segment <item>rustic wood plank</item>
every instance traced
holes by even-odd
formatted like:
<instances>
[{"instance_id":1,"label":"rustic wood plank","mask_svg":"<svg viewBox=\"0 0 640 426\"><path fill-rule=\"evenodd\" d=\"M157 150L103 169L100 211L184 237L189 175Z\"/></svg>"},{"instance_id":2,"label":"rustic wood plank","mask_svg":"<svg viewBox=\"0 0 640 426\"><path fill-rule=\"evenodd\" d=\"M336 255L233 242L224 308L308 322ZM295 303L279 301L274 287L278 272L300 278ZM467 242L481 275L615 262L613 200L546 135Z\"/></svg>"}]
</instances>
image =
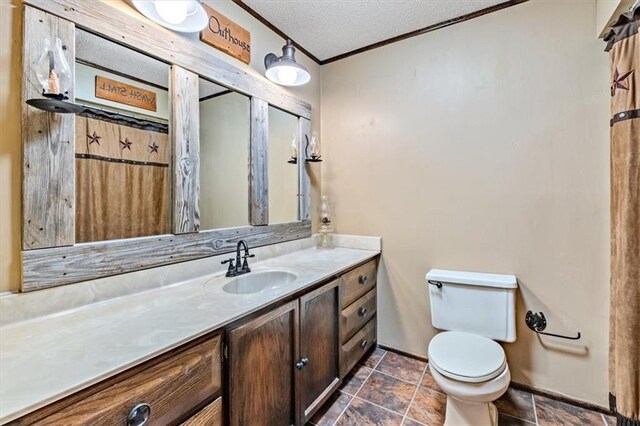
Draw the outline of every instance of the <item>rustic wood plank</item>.
<instances>
[{"instance_id":1,"label":"rustic wood plank","mask_svg":"<svg viewBox=\"0 0 640 426\"><path fill-rule=\"evenodd\" d=\"M276 106L299 116L310 118L312 109L309 104L297 98L284 88L269 81L255 70L240 68L218 57L214 49L198 41L183 37L154 23L137 13L130 14L103 1L69 0L24 0L28 4L73 22L79 27L87 30L171 64L175 64L234 90L250 96L257 96Z\"/></svg>"},{"instance_id":2,"label":"rustic wood plank","mask_svg":"<svg viewBox=\"0 0 640 426\"><path fill-rule=\"evenodd\" d=\"M170 235L78 244L72 247L51 248L39 250L22 251L22 291L30 291L78 282L212 256L236 251L237 242L243 238L251 247L255 247L311 237L311 221L289 223L264 226L231 228L178 235Z\"/></svg>"},{"instance_id":3,"label":"rustic wood plank","mask_svg":"<svg viewBox=\"0 0 640 426\"><path fill-rule=\"evenodd\" d=\"M169 133L171 143L173 147L173 233L178 234L198 232L200 226L199 209L199 83L199 76L178 66L171 66L169 85L170 106Z\"/></svg>"},{"instance_id":4,"label":"rustic wood plank","mask_svg":"<svg viewBox=\"0 0 640 426\"><path fill-rule=\"evenodd\" d=\"M95 97L152 111L157 112L157 106L156 93L139 87L118 81L99 75L95 75Z\"/></svg>"},{"instance_id":5,"label":"rustic wood plank","mask_svg":"<svg viewBox=\"0 0 640 426\"><path fill-rule=\"evenodd\" d=\"M27 105L27 99L42 97L42 87L38 80L36 72L38 61L43 52L45 39L49 38L53 45L57 37L62 40L68 62L73 67L75 60L75 31L73 23L42 12L31 7L24 6L22 89L23 188L22 205L23 212L22 241L24 250L58 246L73 245L75 241L75 169L74 165L75 135L75 115L49 113ZM74 101L73 83L68 92L69 100ZM75 75L72 68L72 81L75 81Z\"/></svg>"},{"instance_id":6,"label":"rustic wood plank","mask_svg":"<svg viewBox=\"0 0 640 426\"><path fill-rule=\"evenodd\" d=\"M304 161L305 155L305 150L307 138L311 139L311 124L310 120L303 118L299 118L299 122L298 126L299 130L299 144L298 155L299 159L298 163L299 179L299 203L298 216L299 220L311 220L311 194L310 169L310 163Z\"/></svg>"},{"instance_id":7,"label":"rustic wood plank","mask_svg":"<svg viewBox=\"0 0 640 426\"><path fill-rule=\"evenodd\" d=\"M251 58L251 39L250 32L221 13L203 3L204 9L208 17L209 24L205 29L200 32L200 40L210 45L247 64L250 64Z\"/></svg>"},{"instance_id":8,"label":"rustic wood plank","mask_svg":"<svg viewBox=\"0 0 640 426\"><path fill-rule=\"evenodd\" d=\"M180 426L223 426L222 397L220 397L208 405L199 412L181 424Z\"/></svg>"},{"instance_id":9,"label":"rustic wood plank","mask_svg":"<svg viewBox=\"0 0 640 426\"><path fill-rule=\"evenodd\" d=\"M269 220L268 201L268 103L261 99L252 96L251 101L250 156L249 197L249 212L251 225L267 225Z\"/></svg>"}]
</instances>

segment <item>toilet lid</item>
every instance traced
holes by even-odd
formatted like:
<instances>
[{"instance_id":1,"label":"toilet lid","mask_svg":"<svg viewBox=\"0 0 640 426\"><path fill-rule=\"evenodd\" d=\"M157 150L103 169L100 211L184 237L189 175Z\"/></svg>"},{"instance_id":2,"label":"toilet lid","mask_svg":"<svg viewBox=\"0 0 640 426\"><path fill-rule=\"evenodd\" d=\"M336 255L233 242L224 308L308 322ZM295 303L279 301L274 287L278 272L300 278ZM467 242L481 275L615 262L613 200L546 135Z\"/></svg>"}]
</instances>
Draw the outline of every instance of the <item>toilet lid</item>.
<instances>
[{"instance_id":1,"label":"toilet lid","mask_svg":"<svg viewBox=\"0 0 640 426\"><path fill-rule=\"evenodd\" d=\"M443 375L456 380L467 382L481 382L489 380L497 376L503 372L507 364L503 349L497 342L482 336L464 332L444 332L436 335L429 344L428 353L430 366Z\"/></svg>"}]
</instances>

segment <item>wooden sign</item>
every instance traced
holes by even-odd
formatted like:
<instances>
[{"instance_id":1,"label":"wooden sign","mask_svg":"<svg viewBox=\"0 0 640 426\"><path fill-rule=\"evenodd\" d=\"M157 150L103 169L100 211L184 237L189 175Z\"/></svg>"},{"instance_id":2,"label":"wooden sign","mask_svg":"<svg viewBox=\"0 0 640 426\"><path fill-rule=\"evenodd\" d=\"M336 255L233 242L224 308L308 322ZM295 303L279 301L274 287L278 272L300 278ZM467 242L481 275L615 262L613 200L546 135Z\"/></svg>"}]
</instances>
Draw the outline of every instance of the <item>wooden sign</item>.
<instances>
[{"instance_id":1,"label":"wooden sign","mask_svg":"<svg viewBox=\"0 0 640 426\"><path fill-rule=\"evenodd\" d=\"M101 76L96 76L95 85L95 97L108 100L152 111L157 111L156 98L156 93L148 90L137 87Z\"/></svg>"},{"instance_id":2,"label":"wooden sign","mask_svg":"<svg viewBox=\"0 0 640 426\"><path fill-rule=\"evenodd\" d=\"M208 16L208 25L200 34L200 39L204 42L248 64L250 63L251 50L250 49L250 32L245 29L218 12L206 5L203 5Z\"/></svg>"}]
</instances>

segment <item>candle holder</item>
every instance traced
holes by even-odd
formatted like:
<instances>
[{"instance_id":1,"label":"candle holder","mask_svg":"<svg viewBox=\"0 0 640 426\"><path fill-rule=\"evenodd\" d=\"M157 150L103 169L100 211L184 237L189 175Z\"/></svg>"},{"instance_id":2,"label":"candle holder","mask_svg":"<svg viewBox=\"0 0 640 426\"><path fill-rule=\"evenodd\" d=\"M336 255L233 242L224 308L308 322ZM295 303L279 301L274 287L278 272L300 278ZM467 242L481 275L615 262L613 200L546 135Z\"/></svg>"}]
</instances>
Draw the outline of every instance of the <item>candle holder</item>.
<instances>
[{"instance_id":1,"label":"candle holder","mask_svg":"<svg viewBox=\"0 0 640 426\"><path fill-rule=\"evenodd\" d=\"M317 141L317 136L314 134L310 143L308 136L305 135L306 140L305 151L305 161L310 162L322 162L321 155L319 155L319 145ZM311 146L311 153L309 153L309 149Z\"/></svg>"},{"instance_id":2,"label":"candle holder","mask_svg":"<svg viewBox=\"0 0 640 426\"><path fill-rule=\"evenodd\" d=\"M290 147L290 157L288 161L286 161L290 164L297 164L298 150L298 142L296 137L294 134Z\"/></svg>"},{"instance_id":3,"label":"candle holder","mask_svg":"<svg viewBox=\"0 0 640 426\"><path fill-rule=\"evenodd\" d=\"M330 249L334 248L333 233L333 226L331 220L330 208L328 198L325 194L321 196L320 215L320 223L316 245L317 249Z\"/></svg>"},{"instance_id":4,"label":"candle holder","mask_svg":"<svg viewBox=\"0 0 640 426\"><path fill-rule=\"evenodd\" d=\"M43 98L37 98L26 100L27 104L34 107L45 111L57 113L71 113L76 114L84 110L82 106L66 101L69 99L68 94L69 87L72 81L72 75L71 70L64 55L64 48L60 39L56 37L54 47L49 39L44 40L44 49L38 61L36 71L37 77L42 87L42 94Z\"/></svg>"}]
</instances>

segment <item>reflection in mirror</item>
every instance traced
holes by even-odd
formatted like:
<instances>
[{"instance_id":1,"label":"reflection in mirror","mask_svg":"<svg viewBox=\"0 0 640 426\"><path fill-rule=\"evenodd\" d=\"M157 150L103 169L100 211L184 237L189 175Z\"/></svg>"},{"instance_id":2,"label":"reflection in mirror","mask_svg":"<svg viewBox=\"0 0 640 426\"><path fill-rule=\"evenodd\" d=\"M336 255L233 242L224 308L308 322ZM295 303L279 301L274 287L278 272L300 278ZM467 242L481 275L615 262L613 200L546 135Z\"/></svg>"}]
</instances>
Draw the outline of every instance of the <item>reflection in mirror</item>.
<instances>
[{"instance_id":1,"label":"reflection in mirror","mask_svg":"<svg viewBox=\"0 0 640 426\"><path fill-rule=\"evenodd\" d=\"M270 106L269 105L268 116L268 175L269 197L269 224L293 222L298 220L298 165L287 163L294 153L291 145L297 145L298 123L298 117ZM298 156L298 164L302 157Z\"/></svg>"},{"instance_id":2,"label":"reflection in mirror","mask_svg":"<svg viewBox=\"0 0 640 426\"><path fill-rule=\"evenodd\" d=\"M76 101L86 109L76 117L76 242L84 242L169 234L170 202L170 181L169 168L171 151L168 136L168 88L169 65L82 30L76 29Z\"/></svg>"},{"instance_id":3,"label":"reflection in mirror","mask_svg":"<svg viewBox=\"0 0 640 426\"><path fill-rule=\"evenodd\" d=\"M250 119L250 102L248 97L219 86L200 77L199 86L200 106L199 110L200 118L200 230L245 226L249 224L248 212L249 208L248 194Z\"/></svg>"}]
</instances>

